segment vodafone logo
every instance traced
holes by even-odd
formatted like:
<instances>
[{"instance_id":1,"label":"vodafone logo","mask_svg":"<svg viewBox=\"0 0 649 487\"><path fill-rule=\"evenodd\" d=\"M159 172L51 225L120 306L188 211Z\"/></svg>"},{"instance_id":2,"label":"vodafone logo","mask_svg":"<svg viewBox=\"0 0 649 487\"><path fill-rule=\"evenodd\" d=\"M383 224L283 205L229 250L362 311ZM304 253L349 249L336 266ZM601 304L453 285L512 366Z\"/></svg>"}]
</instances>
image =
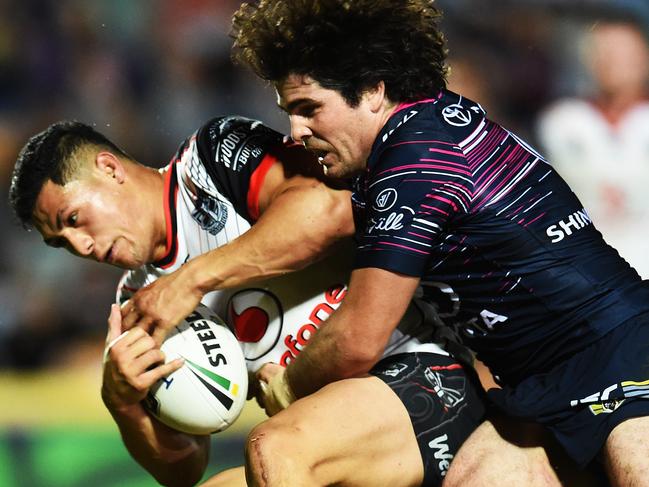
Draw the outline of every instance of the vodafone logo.
<instances>
[{"instance_id":1,"label":"vodafone logo","mask_svg":"<svg viewBox=\"0 0 649 487\"><path fill-rule=\"evenodd\" d=\"M279 340L282 333L284 314L280 301L271 293L264 289L244 289L232 295L228 304L228 322L230 327L238 340L244 344L243 349L245 358L250 361L259 359L273 349ZM255 346L245 346L245 344L255 344Z\"/></svg>"}]
</instances>

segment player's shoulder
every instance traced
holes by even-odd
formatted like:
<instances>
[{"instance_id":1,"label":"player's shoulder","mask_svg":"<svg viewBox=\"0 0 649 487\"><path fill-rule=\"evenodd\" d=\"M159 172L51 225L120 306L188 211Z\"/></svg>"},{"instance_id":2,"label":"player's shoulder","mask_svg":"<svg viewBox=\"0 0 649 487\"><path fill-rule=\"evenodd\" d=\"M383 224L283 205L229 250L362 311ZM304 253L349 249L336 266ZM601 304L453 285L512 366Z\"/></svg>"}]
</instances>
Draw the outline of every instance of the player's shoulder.
<instances>
[{"instance_id":1,"label":"player's shoulder","mask_svg":"<svg viewBox=\"0 0 649 487\"><path fill-rule=\"evenodd\" d=\"M285 136L258 120L237 115L228 115L212 118L199 128L195 135L198 154L204 162L213 161L227 170L238 171L251 161L260 160L264 154L284 144Z\"/></svg>"}]
</instances>

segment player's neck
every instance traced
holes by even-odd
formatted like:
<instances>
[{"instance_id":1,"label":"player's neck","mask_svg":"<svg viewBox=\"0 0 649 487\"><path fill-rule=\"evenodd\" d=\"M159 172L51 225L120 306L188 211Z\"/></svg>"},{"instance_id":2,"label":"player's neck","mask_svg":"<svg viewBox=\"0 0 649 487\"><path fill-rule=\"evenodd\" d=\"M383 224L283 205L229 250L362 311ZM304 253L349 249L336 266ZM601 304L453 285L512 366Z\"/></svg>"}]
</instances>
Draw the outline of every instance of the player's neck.
<instances>
[{"instance_id":1,"label":"player's neck","mask_svg":"<svg viewBox=\"0 0 649 487\"><path fill-rule=\"evenodd\" d=\"M166 254L167 238L167 227L165 207L165 201L167 196L165 190L165 181L166 171L162 171L149 167L143 166L139 166L136 171L136 175L137 186L136 190L143 212L149 220L145 225L151 225L151 238L154 243L153 248L153 262L160 260Z\"/></svg>"}]
</instances>

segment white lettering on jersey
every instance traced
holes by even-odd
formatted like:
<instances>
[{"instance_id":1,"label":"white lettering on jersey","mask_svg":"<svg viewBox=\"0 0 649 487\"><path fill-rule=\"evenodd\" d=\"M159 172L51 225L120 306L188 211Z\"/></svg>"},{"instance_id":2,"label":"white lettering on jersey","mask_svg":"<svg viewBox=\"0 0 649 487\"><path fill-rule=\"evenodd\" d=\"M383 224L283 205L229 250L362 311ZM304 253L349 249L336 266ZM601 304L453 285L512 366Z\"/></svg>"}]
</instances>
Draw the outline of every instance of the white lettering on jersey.
<instances>
[{"instance_id":1,"label":"white lettering on jersey","mask_svg":"<svg viewBox=\"0 0 649 487\"><path fill-rule=\"evenodd\" d=\"M558 243L566 237L571 236L574 232L583 228L592 223L592 222L585 209L573 213L566 218L553 225L549 226L546 230L546 235L551 238L551 243Z\"/></svg>"},{"instance_id":2,"label":"white lettering on jersey","mask_svg":"<svg viewBox=\"0 0 649 487\"><path fill-rule=\"evenodd\" d=\"M441 476L444 477L449 469L452 458L453 460L453 455L449 451L450 449L448 445L448 436L445 434L435 438L428 443L428 447L435 450L434 457L439 461L438 466Z\"/></svg>"},{"instance_id":3,"label":"white lettering on jersey","mask_svg":"<svg viewBox=\"0 0 649 487\"><path fill-rule=\"evenodd\" d=\"M386 217L374 218L368 219L368 224L367 233L371 234L375 230L384 231L388 231L399 230L403 228L403 224L401 222L404 216L403 213L393 212Z\"/></svg>"},{"instance_id":4,"label":"white lettering on jersey","mask_svg":"<svg viewBox=\"0 0 649 487\"><path fill-rule=\"evenodd\" d=\"M382 142L385 142L387 139L394 131L413 117L418 114L418 111L414 110L410 110L407 114L405 114L402 120L398 123L396 127L385 134L384 134L382 138Z\"/></svg>"},{"instance_id":5,"label":"white lettering on jersey","mask_svg":"<svg viewBox=\"0 0 649 487\"><path fill-rule=\"evenodd\" d=\"M508 318L507 316L499 315L485 309L480 312L480 316L485 324L489 330L493 330L494 326L498 323L505 322Z\"/></svg>"}]
</instances>

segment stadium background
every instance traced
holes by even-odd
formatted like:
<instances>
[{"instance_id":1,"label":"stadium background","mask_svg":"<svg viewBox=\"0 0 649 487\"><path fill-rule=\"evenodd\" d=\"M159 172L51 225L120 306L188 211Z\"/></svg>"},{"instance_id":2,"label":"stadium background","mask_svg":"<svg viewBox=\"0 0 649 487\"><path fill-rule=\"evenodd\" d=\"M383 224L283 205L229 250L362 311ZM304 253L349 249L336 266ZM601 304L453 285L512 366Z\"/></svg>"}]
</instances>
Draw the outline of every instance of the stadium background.
<instances>
[{"instance_id":1,"label":"stadium background","mask_svg":"<svg viewBox=\"0 0 649 487\"><path fill-rule=\"evenodd\" d=\"M0 349L0 487L147 486L156 484L129 458L99 398L101 369L100 359L109 307L120 271L77 260L63 252L46 248L36 234L22 231L13 221L6 198L13 161L27 137L57 119L70 118L94 124L141 162L156 166L165 165L180 141L211 115L234 113L258 118L285 132L288 122L275 106L273 91L230 62L229 18L240 2L225 0L0 0ZM450 41L451 87L481 102L496 120L534 141L534 125L540 110L561 96L579 94L587 90L589 80L577 58L577 43L583 32L610 9L622 9L649 23L649 7L646 0L437 0L446 13L444 28ZM246 431L264 415L252 404L239 422L228 431L214 436L209 474L239 463Z\"/></svg>"}]
</instances>

